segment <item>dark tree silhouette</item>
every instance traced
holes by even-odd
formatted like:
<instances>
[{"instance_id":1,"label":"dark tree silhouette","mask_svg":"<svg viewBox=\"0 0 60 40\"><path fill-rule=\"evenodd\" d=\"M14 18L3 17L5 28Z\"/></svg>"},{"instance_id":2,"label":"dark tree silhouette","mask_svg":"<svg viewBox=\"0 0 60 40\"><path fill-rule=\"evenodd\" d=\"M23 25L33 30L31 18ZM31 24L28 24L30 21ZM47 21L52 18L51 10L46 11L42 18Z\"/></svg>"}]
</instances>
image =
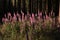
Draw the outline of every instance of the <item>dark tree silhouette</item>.
<instances>
[{"instance_id":1,"label":"dark tree silhouette","mask_svg":"<svg viewBox=\"0 0 60 40\"><path fill-rule=\"evenodd\" d=\"M21 0L18 0L18 8L17 9L20 14L21 12Z\"/></svg>"},{"instance_id":2,"label":"dark tree silhouette","mask_svg":"<svg viewBox=\"0 0 60 40\"><path fill-rule=\"evenodd\" d=\"M22 0L22 4L23 6L22 10L26 15L27 13L26 4L25 0Z\"/></svg>"},{"instance_id":3,"label":"dark tree silhouette","mask_svg":"<svg viewBox=\"0 0 60 40\"><path fill-rule=\"evenodd\" d=\"M32 11L32 0L29 0L29 7L28 5L29 9L29 12L31 15Z\"/></svg>"}]
</instances>

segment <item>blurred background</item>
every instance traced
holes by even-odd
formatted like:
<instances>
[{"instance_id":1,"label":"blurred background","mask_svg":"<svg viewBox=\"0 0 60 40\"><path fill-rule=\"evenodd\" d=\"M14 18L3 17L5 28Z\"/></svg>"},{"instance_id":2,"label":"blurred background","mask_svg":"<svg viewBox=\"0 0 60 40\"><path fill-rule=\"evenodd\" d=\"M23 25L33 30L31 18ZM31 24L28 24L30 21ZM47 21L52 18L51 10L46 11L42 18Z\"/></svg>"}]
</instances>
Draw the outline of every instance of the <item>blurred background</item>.
<instances>
[{"instance_id":1,"label":"blurred background","mask_svg":"<svg viewBox=\"0 0 60 40\"><path fill-rule=\"evenodd\" d=\"M59 0L0 0L0 24L1 22L1 18L5 15L3 14L8 14L6 13L11 12L12 16L15 11L15 14L18 10L19 14L21 14L21 9L26 15L28 11L30 14L33 13L35 14L38 13L39 10L41 13L41 10L44 14L46 10L48 16L49 14L53 9L54 14L55 12L55 16L56 18L59 14Z\"/></svg>"},{"instance_id":2,"label":"blurred background","mask_svg":"<svg viewBox=\"0 0 60 40\"><path fill-rule=\"evenodd\" d=\"M60 6L59 8L60 4L59 6L59 0L0 0L0 40L60 40Z\"/></svg>"}]
</instances>

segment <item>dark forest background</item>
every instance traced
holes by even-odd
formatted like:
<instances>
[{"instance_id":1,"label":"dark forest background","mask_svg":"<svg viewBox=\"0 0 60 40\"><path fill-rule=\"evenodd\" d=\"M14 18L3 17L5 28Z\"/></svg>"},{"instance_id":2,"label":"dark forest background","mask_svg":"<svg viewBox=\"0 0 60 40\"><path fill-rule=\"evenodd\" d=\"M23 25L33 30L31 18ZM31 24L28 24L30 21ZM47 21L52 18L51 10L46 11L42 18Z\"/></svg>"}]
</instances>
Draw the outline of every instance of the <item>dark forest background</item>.
<instances>
[{"instance_id":1,"label":"dark forest background","mask_svg":"<svg viewBox=\"0 0 60 40\"><path fill-rule=\"evenodd\" d=\"M59 0L13 0L15 1L11 0L0 0L0 24L1 22L1 18L5 15L3 14L8 14L6 13L11 12L12 16L15 11L15 14L18 10L19 14L21 14L21 9L26 15L28 11L29 13L30 11L30 15L32 13L36 14L34 13L38 13L38 10L43 12L43 14L46 10L48 14L47 14L48 16L52 9L55 13L55 17L57 17L59 13Z\"/></svg>"}]
</instances>

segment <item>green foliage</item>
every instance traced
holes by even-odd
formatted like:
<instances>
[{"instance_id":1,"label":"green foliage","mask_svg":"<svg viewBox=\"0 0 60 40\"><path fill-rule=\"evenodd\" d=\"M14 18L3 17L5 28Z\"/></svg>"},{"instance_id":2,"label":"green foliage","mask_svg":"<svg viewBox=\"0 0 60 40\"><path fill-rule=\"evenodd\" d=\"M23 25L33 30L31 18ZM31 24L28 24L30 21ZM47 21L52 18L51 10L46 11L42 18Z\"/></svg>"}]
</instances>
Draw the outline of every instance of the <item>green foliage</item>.
<instances>
[{"instance_id":1,"label":"green foliage","mask_svg":"<svg viewBox=\"0 0 60 40\"><path fill-rule=\"evenodd\" d=\"M25 25L22 29L21 27L23 26L19 26L24 23L17 22L13 24L11 23L3 24L6 26L4 30L5 30L4 35L2 33L3 37L2 39L5 40L24 40L28 39L31 40L29 39L36 40L54 40L55 38L54 39L55 35L54 37L52 33L51 35L52 31L52 27L51 26L50 27L51 23L50 21L46 21L46 25L45 29L41 27L44 27L42 26L42 22L41 22L34 24L34 28L33 29L33 24L29 26L26 22ZM53 30L53 33L56 33L58 31L54 32ZM35 29L35 27L36 27L36 28ZM2 29L1 28L1 30L2 30Z\"/></svg>"}]
</instances>

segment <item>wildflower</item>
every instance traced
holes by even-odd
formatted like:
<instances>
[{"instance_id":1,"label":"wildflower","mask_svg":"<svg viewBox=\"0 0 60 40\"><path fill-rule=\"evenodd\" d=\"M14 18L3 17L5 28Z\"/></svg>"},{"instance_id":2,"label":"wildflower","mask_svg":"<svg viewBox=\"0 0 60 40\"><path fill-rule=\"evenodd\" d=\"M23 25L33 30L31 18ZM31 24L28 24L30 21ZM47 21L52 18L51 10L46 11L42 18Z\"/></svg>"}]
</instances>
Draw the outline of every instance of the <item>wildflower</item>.
<instances>
[{"instance_id":1,"label":"wildflower","mask_svg":"<svg viewBox=\"0 0 60 40\"><path fill-rule=\"evenodd\" d=\"M11 13L9 11L8 16L11 16Z\"/></svg>"},{"instance_id":2,"label":"wildflower","mask_svg":"<svg viewBox=\"0 0 60 40\"><path fill-rule=\"evenodd\" d=\"M12 20L14 22L18 21L17 20L17 18L15 12Z\"/></svg>"},{"instance_id":3,"label":"wildflower","mask_svg":"<svg viewBox=\"0 0 60 40\"><path fill-rule=\"evenodd\" d=\"M33 22L32 17L30 15L30 21L32 25Z\"/></svg>"},{"instance_id":4,"label":"wildflower","mask_svg":"<svg viewBox=\"0 0 60 40\"><path fill-rule=\"evenodd\" d=\"M9 11L8 16L9 21L13 20L12 19L11 13Z\"/></svg>"},{"instance_id":5,"label":"wildflower","mask_svg":"<svg viewBox=\"0 0 60 40\"><path fill-rule=\"evenodd\" d=\"M2 22L5 22L5 18L2 18Z\"/></svg>"},{"instance_id":6,"label":"wildflower","mask_svg":"<svg viewBox=\"0 0 60 40\"><path fill-rule=\"evenodd\" d=\"M38 16L38 20L40 20L40 16Z\"/></svg>"},{"instance_id":7,"label":"wildflower","mask_svg":"<svg viewBox=\"0 0 60 40\"><path fill-rule=\"evenodd\" d=\"M32 19L34 23L35 21L35 17L33 13L32 14Z\"/></svg>"},{"instance_id":8,"label":"wildflower","mask_svg":"<svg viewBox=\"0 0 60 40\"><path fill-rule=\"evenodd\" d=\"M50 19L49 18L46 14L46 19Z\"/></svg>"},{"instance_id":9,"label":"wildflower","mask_svg":"<svg viewBox=\"0 0 60 40\"><path fill-rule=\"evenodd\" d=\"M22 23L24 20L24 13L22 11Z\"/></svg>"},{"instance_id":10,"label":"wildflower","mask_svg":"<svg viewBox=\"0 0 60 40\"><path fill-rule=\"evenodd\" d=\"M21 18L19 16L18 21L21 22Z\"/></svg>"},{"instance_id":11,"label":"wildflower","mask_svg":"<svg viewBox=\"0 0 60 40\"><path fill-rule=\"evenodd\" d=\"M25 20L27 20L27 16L25 14Z\"/></svg>"},{"instance_id":12,"label":"wildflower","mask_svg":"<svg viewBox=\"0 0 60 40\"><path fill-rule=\"evenodd\" d=\"M16 16L17 16L19 22L21 22L21 17L19 13L17 12Z\"/></svg>"},{"instance_id":13,"label":"wildflower","mask_svg":"<svg viewBox=\"0 0 60 40\"><path fill-rule=\"evenodd\" d=\"M6 17L5 19L6 23L8 20Z\"/></svg>"},{"instance_id":14,"label":"wildflower","mask_svg":"<svg viewBox=\"0 0 60 40\"><path fill-rule=\"evenodd\" d=\"M32 17L34 17L34 14L32 12Z\"/></svg>"},{"instance_id":15,"label":"wildflower","mask_svg":"<svg viewBox=\"0 0 60 40\"><path fill-rule=\"evenodd\" d=\"M49 17L49 19L52 23L52 18Z\"/></svg>"},{"instance_id":16,"label":"wildflower","mask_svg":"<svg viewBox=\"0 0 60 40\"><path fill-rule=\"evenodd\" d=\"M5 23L9 22L9 21L6 17L5 19Z\"/></svg>"},{"instance_id":17,"label":"wildflower","mask_svg":"<svg viewBox=\"0 0 60 40\"><path fill-rule=\"evenodd\" d=\"M39 21L42 16L42 13L41 11L38 15L38 19Z\"/></svg>"},{"instance_id":18,"label":"wildflower","mask_svg":"<svg viewBox=\"0 0 60 40\"><path fill-rule=\"evenodd\" d=\"M17 17L16 16L15 12L13 17Z\"/></svg>"},{"instance_id":19,"label":"wildflower","mask_svg":"<svg viewBox=\"0 0 60 40\"><path fill-rule=\"evenodd\" d=\"M37 17L37 14L34 15Z\"/></svg>"},{"instance_id":20,"label":"wildflower","mask_svg":"<svg viewBox=\"0 0 60 40\"><path fill-rule=\"evenodd\" d=\"M20 13L19 15L18 11L16 15L19 17L20 17Z\"/></svg>"},{"instance_id":21,"label":"wildflower","mask_svg":"<svg viewBox=\"0 0 60 40\"><path fill-rule=\"evenodd\" d=\"M12 21L12 16L11 16L9 21Z\"/></svg>"},{"instance_id":22,"label":"wildflower","mask_svg":"<svg viewBox=\"0 0 60 40\"><path fill-rule=\"evenodd\" d=\"M40 12L39 15L42 16L42 12Z\"/></svg>"},{"instance_id":23,"label":"wildflower","mask_svg":"<svg viewBox=\"0 0 60 40\"><path fill-rule=\"evenodd\" d=\"M38 15L38 16L39 21L41 17L42 19L42 13L41 11Z\"/></svg>"},{"instance_id":24,"label":"wildflower","mask_svg":"<svg viewBox=\"0 0 60 40\"><path fill-rule=\"evenodd\" d=\"M24 12L21 10L22 15L24 15Z\"/></svg>"},{"instance_id":25,"label":"wildflower","mask_svg":"<svg viewBox=\"0 0 60 40\"><path fill-rule=\"evenodd\" d=\"M51 11L51 17L53 15L53 11Z\"/></svg>"}]
</instances>

